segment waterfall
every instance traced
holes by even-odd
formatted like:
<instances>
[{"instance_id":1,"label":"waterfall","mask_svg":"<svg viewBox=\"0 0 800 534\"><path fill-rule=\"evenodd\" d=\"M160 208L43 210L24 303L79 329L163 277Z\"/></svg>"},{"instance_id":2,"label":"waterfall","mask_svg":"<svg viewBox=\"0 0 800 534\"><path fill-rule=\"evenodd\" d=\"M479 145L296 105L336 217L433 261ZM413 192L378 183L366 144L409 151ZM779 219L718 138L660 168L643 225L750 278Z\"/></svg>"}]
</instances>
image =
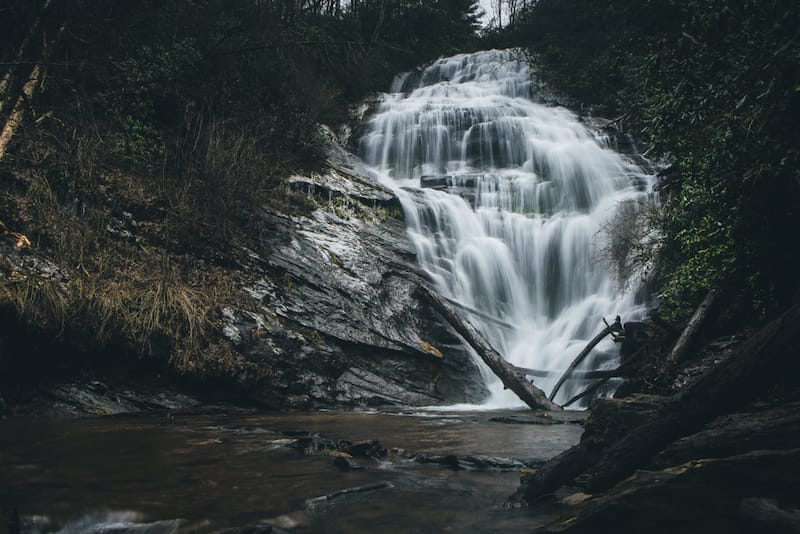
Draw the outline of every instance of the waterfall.
<instances>
[{"instance_id":1,"label":"waterfall","mask_svg":"<svg viewBox=\"0 0 800 534\"><path fill-rule=\"evenodd\" d=\"M398 76L367 124L359 145L360 155L378 179L396 191L404 207L409 235L417 250L419 262L444 297L481 313L463 312L505 358L519 367L561 371L603 326L602 318L636 319L644 310L631 291L622 294L597 252L601 225L610 219L620 201L648 195L651 177L631 160L611 150L607 138L564 108L544 105L536 92L527 63L518 59L518 52L493 50L440 59L423 70ZM612 342L606 341L595 349L595 356L582 368L615 367L617 356ZM517 406L520 402L495 379L489 380L489 407ZM570 379L555 400L563 402L584 385ZM534 380L536 385L549 393L558 377Z\"/></svg>"}]
</instances>

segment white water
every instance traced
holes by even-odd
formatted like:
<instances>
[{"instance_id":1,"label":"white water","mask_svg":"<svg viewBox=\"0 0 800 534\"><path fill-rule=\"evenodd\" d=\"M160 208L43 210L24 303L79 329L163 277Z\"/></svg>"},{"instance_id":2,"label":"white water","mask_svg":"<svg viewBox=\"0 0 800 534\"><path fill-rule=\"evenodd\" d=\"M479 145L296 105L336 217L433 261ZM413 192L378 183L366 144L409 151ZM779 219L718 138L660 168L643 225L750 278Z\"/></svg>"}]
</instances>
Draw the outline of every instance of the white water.
<instances>
[{"instance_id":1,"label":"white water","mask_svg":"<svg viewBox=\"0 0 800 534\"><path fill-rule=\"evenodd\" d=\"M644 195L640 185L651 181L638 166L608 148L607 140L568 110L536 103L529 68L510 51L488 51L440 59L420 73L399 75L368 124L360 146L361 156L379 179L398 193L405 211L409 234L417 250L419 261L443 295L483 313L466 316L511 363L522 367L561 371L603 326L602 318L636 319L643 311L631 293L621 293L597 253L601 225L613 215L618 202ZM492 376L486 376L491 393L487 407L517 406L521 402ZM609 340L594 350L597 356L581 368L615 367L614 346ZM421 176L450 180L447 191L420 188ZM563 402L584 386L570 379L555 400ZM537 379L535 384L549 393L557 379ZM494 317L512 327L485 318Z\"/></svg>"}]
</instances>

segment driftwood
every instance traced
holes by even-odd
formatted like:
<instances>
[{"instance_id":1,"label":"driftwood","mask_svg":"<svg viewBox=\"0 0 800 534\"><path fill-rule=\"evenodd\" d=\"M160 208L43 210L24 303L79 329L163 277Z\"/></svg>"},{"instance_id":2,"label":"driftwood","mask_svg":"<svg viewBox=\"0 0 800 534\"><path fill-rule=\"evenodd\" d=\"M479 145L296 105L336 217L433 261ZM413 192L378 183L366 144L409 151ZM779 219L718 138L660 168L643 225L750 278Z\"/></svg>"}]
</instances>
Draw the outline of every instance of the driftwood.
<instances>
[{"instance_id":1,"label":"driftwood","mask_svg":"<svg viewBox=\"0 0 800 534\"><path fill-rule=\"evenodd\" d=\"M616 432L617 427L626 426L619 421L630 417L616 417L602 429L592 432L576 446L546 463L521 489L522 497L529 502L553 491L562 485L571 483L579 474L590 492L604 491L628 476L637 469L648 467L657 453L678 438L695 433L718 415L734 411L766 389L775 385L776 370L787 380L792 380L798 368L797 354L800 354L800 306L795 305L780 317L768 324L735 349L723 360L682 391L670 397L663 398L624 432ZM592 420L596 418L598 408L609 406L626 409L633 407L632 401L622 399L597 404L593 409Z\"/></svg>"},{"instance_id":2,"label":"driftwood","mask_svg":"<svg viewBox=\"0 0 800 534\"><path fill-rule=\"evenodd\" d=\"M364 493L393 487L391 483L386 481L382 481L380 482L338 490L332 493L318 497L309 499L306 500L306 506L313 509L321 504L331 501L340 497Z\"/></svg>"},{"instance_id":3,"label":"driftwood","mask_svg":"<svg viewBox=\"0 0 800 534\"><path fill-rule=\"evenodd\" d=\"M501 381L506 388L511 390L524 402L533 409L560 410L559 406L548 399L543 391L519 376L514 366L510 364L490 345L479 331L466 320L462 318L446 300L427 287L420 285L420 291L423 297L440 313L442 317L476 352L492 371Z\"/></svg>"},{"instance_id":4,"label":"driftwood","mask_svg":"<svg viewBox=\"0 0 800 534\"><path fill-rule=\"evenodd\" d=\"M574 371L576 367L580 364L598 343L607 336L616 333L624 331L618 316L613 324L609 325L594 337L581 352L575 358L558 381L551 392L549 400L553 401L559 389Z\"/></svg>"}]
</instances>

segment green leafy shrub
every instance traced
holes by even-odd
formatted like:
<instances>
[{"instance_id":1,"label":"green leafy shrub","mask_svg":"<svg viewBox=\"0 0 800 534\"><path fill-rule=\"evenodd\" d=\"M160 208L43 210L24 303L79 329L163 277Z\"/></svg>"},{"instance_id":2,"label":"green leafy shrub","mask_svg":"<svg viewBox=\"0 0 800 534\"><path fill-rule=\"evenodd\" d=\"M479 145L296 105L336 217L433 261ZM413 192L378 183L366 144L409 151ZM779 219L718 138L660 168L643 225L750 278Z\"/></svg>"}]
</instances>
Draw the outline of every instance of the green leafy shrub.
<instances>
[{"instance_id":1,"label":"green leafy shrub","mask_svg":"<svg viewBox=\"0 0 800 534\"><path fill-rule=\"evenodd\" d=\"M128 115L121 122L120 130L114 133L111 139L110 153L119 160L121 164L129 168L142 171L150 171L156 168L158 164L165 157L165 145L158 130L153 126Z\"/></svg>"}]
</instances>

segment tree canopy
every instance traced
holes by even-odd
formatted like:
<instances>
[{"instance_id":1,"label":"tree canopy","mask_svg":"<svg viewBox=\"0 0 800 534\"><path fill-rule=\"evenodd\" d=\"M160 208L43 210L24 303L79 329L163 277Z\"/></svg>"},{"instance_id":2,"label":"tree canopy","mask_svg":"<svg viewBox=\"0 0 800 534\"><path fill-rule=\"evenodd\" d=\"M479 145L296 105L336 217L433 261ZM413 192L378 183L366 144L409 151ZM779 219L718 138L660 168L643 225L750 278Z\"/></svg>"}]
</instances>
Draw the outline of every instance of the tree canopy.
<instances>
[{"instance_id":1,"label":"tree canopy","mask_svg":"<svg viewBox=\"0 0 800 534\"><path fill-rule=\"evenodd\" d=\"M47 47L48 79L43 106L58 106L61 111L115 122L122 136L117 151L121 161L137 166L159 165L171 135L198 113L212 113L230 120L258 121L263 142L301 155L311 149L314 122L341 119L348 105L371 90L385 87L396 72L470 45L475 38L478 6L473 0L355 0L344 4L339 0L183 0L153 1L45 0L38 2L18 0L2 9L2 58L12 75L26 76L18 66L42 62ZM35 44L25 46L26 38Z\"/></svg>"},{"instance_id":2,"label":"tree canopy","mask_svg":"<svg viewBox=\"0 0 800 534\"><path fill-rule=\"evenodd\" d=\"M51 147L50 165L64 167L53 173L52 184L58 191L94 195L97 189L97 169L112 169L157 182L162 202L184 213L181 242L228 242L232 228L245 226L249 213L268 201L280 201L279 180L298 167L321 165L319 123L335 125L347 119L349 107L371 91L387 88L394 74L476 42L478 7L474 0L236 0L14 0L7 3L0 18L0 72L4 81L0 91L0 125L8 124L17 100L32 119L14 157L19 161L34 159L33 148ZM22 88L35 68L37 97L26 96Z\"/></svg>"}]
</instances>

